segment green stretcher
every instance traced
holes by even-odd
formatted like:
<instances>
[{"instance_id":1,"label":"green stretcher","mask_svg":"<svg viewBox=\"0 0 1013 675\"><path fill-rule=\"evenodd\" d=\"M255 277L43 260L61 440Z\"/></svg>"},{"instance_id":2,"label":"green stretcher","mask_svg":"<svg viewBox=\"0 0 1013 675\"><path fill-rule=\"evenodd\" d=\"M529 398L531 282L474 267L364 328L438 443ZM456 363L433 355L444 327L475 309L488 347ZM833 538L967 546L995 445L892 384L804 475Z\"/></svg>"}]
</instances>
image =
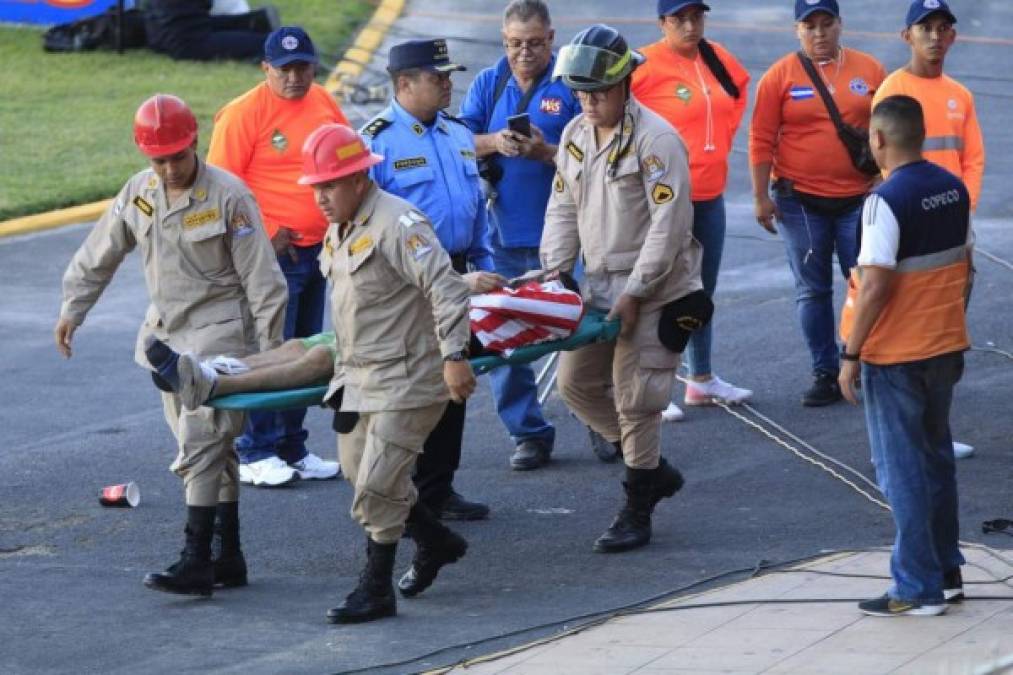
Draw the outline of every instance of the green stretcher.
<instances>
[{"instance_id":1,"label":"green stretcher","mask_svg":"<svg viewBox=\"0 0 1013 675\"><path fill-rule=\"evenodd\" d=\"M470 362L476 374L483 374L503 365L527 363L534 361L552 352L573 350L589 344L614 341L618 335L620 328L619 320L606 321L604 312L589 310L585 314L575 332L569 338L532 345L514 350L509 356L489 355L472 358ZM321 405L328 385L318 386L286 390L238 393L211 399L208 403L211 407L227 410L282 410Z\"/></svg>"}]
</instances>

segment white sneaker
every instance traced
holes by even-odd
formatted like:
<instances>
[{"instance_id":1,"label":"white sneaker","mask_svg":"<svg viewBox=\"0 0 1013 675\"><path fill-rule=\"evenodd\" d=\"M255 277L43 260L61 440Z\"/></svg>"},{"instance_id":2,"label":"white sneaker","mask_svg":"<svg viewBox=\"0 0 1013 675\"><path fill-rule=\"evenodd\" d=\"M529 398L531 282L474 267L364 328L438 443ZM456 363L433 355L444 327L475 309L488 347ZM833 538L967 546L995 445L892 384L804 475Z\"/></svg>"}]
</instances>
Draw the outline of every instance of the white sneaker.
<instances>
[{"instance_id":1,"label":"white sneaker","mask_svg":"<svg viewBox=\"0 0 1013 675\"><path fill-rule=\"evenodd\" d=\"M752 397L753 391L735 386L722 380L714 374L709 381L704 382L688 381L686 387L685 404L691 406L701 406L712 405L715 400L731 405L744 403Z\"/></svg>"},{"instance_id":2,"label":"white sneaker","mask_svg":"<svg viewBox=\"0 0 1013 675\"><path fill-rule=\"evenodd\" d=\"M323 480L337 478L340 474L340 467L338 462L332 461L325 461L313 453L309 453L301 460L288 465L298 473L300 478L304 480L311 479L319 479Z\"/></svg>"},{"instance_id":3,"label":"white sneaker","mask_svg":"<svg viewBox=\"0 0 1013 675\"><path fill-rule=\"evenodd\" d=\"M973 455L975 450L973 446L958 442L952 441L954 456L957 459L962 459L970 457Z\"/></svg>"},{"instance_id":4,"label":"white sneaker","mask_svg":"<svg viewBox=\"0 0 1013 675\"><path fill-rule=\"evenodd\" d=\"M675 422L682 421L685 417L684 413L674 402L670 402L667 408L662 413L663 422Z\"/></svg>"},{"instance_id":5,"label":"white sneaker","mask_svg":"<svg viewBox=\"0 0 1013 675\"><path fill-rule=\"evenodd\" d=\"M179 355L177 366L180 388L178 393L183 407L189 410L195 410L202 406L211 396L217 381L217 373L211 366L198 360L196 356L188 352Z\"/></svg>"},{"instance_id":6,"label":"white sneaker","mask_svg":"<svg viewBox=\"0 0 1013 675\"><path fill-rule=\"evenodd\" d=\"M264 459L246 464L240 464L239 471L241 483L247 484L259 487L277 487L291 483L299 478L298 472L275 455Z\"/></svg>"}]
</instances>

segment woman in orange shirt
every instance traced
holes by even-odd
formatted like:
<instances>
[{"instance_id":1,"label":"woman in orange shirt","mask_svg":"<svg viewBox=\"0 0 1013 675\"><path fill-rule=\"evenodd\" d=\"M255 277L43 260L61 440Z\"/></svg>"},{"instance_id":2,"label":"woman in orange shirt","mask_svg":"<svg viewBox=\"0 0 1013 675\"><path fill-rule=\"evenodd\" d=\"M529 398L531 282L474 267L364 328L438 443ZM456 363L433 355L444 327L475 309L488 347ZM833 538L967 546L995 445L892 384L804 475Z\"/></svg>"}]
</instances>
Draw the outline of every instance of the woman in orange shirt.
<instances>
[{"instance_id":1,"label":"woman in orange shirt","mask_svg":"<svg viewBox=\"0 0 1013 675\"><path fill-rule=\"evenodd\" d=\"M648 59L633 75L632 92L640 102L663 117L678 130L688 149L694 212L693 233L704 249L701 273L704 289L710 296L714 293L723 250L726 222L723 195L727 181L729 152L746 107L749 74L735 58L720 45L704 40L705 13L710 6L696 0L658 0L658 25L664 37L640 50ZM715 399L740 404L752 396L752 391L731 385L713 374L710 361L712 334L709 326L693 333L685 353L691 382L686 387L685 404L690 405L710 405ZM668 421L681 419L682 413L674 401L662 415ZM646 167L645 179L650 180L650 167Z\"/></svg>"},{"instance_id":2,"label":"woman in orange shirt","mask_svg":"<svg viewBox=\"0 0 1013 675\"><path fill-rule=\"evenodd\" d=\"M796 286L798 318L812 359L814 383L802 396L803 406L826 406L842 399L838 385L839 357L833 307L833 256L835 249L842 274L847 278L856 261L858 223L864 199L874 179L855 168L822 99L796 53L790 53L770 67L758 84L749 142L756 217L761 226L773 233L775 216L781 228ZM812 61L847 125L868 129L873 96L885 77L883 66L870 55L839 45L842 27L837 0L795 0L796 29L804 54ZM774 200L767 194L772 177Z\"/></svg>"}]
</instances>

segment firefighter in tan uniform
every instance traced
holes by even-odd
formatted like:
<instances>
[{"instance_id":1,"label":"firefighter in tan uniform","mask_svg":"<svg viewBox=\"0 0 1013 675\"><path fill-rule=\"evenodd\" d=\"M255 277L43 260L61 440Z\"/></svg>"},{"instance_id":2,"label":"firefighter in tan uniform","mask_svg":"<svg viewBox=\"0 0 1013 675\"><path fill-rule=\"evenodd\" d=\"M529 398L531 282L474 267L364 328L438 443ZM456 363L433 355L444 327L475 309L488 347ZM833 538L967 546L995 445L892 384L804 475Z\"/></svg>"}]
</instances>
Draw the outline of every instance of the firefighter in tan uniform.
<instances>
[{"instance_id":1,"label":"firefighter in tan uniform","mask_svg":"<svg viewBox=\"0 0 1013 675\"><path fill-rule=\"evenodd\" d=\"M346 126L331 123L314 130L303 147L304 173L300 183L312 185L319 205L331 224L320 257L321 270L332 282L331 307L337 346L335 372L326 398L340 410L336 422L340 463L354 490L351 515L367 532L367 563L358 585L340 606L327 611L331 623L364 622L396 614L392 577L396 545L407 525L418 547L409 574L416 578L409 595L414 595L432 584L439 568L462 557L467 549L466 541L441 524L418 499L411 475L424 442L441 417L449 399L461 403L473 392L476 381L466 354L469 341L469 286L456 272L427 219L404 200L380 189L368 176L367 170L384 159L368 150L358 134ZM342 429L341 419L353 421Z\"/></svg>"},{"instance_id":2,"label":"firefighter in tan uniform","mask_svg":"<svg viewBox=\"0 0 1013 675\"><path fill-rule=\"evenodd\" d=\"M566 126L559 147L556 177L547 210L540 251L544 270L570 271L581 254L585 264L584 294L586 303L622 320L622 330L617 342L592 345L560 355L558 378L560 395L581 421L621 449L626 465L626 503L608 530L594 543L597 552L623 551L645 545L650 540L652 511L661 498L672 496L682 485L682 476L660 456L660 413L666 406L680 356L659 339L659 323L666 305L702 288L699 272L702 249L690 233L693 219L686 149L674 128L630 96L630 74L643 60L612 27L597 25L581 32L560 52L554 73L576 92L584 112Z\"/></svg>"},{"instance_id":3,"label":"firefighter in tan uniform","mask_svg":"<svg viewBox=\"0 0 1013 675\"><path fill-rule=\"evenodd\" d=\"M143 102L134 117L135 142L152 166L131 178L73 257L63 277L63 302L55 334L58 349L69 358L73 335L112 278L126 254L139 247L151 303L138 337L135 361L150 370L149 361L163 365L164 358L146 347L154 336L179 351L211 356L222 353L239 356L280 344L287 295L285 281L261 225L258 207L247 187L230 173L205 165L196 155L197 121L185 102L173 96L158 94ZM161 385L165 417L178 441L178 454L171 469L183 479L187 507L186 544L179 561L162 574L148 574L144 584L153 589L182 594L211 595L213 585L241 586L246 584L246 566L239 546L238 471L232 440L241 431L242 413L204 408L185 410L169 385L153 371L155 382ZM221 554L212 561L210 544L217 514L222 541Z\"/></svg>"}]
</instances>

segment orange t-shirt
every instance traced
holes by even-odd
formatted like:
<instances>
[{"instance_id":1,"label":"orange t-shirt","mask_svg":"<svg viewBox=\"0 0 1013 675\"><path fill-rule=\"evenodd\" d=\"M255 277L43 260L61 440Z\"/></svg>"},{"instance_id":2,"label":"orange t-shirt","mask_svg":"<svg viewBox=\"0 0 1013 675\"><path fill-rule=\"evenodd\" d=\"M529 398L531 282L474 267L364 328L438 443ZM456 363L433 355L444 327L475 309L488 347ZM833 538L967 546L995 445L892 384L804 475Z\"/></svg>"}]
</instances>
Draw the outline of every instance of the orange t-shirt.
<instances>
[{"instance_id":1,"label":"orange t-shirt","mask_svg":"<svg viewBox=\"0 0 1013 675\"><path fill-rule=\"evenodd\" d=\"M349 124L337 103L323 87L314 83L303 99L291 100L275 95L264 82L225 105L216 115L207 158L208 163L229 171L243 180L253 193L261 210L267 233L272 238L281 225L296 231L302 236L292 243L301 246L311 246L322 241L329 223L316 204L311 187L297 184L302 172L301 149L306 138L317 128L326 123Z\"/></svg>"},{"instance_id":2,"label":"orange t-shirt","mask_svg":"<svg viewBox=\"0 0 1013 675\"><path fill-rule=\"evenodd\" d=\"M985 152L982 135L976 115L973 96L965 87L945 74L938 78L925 78L916 76L905 69L900 69L890 74L874 96L873 106L885 98L894 95L905 95L916 99L922 106L926 129L926 136L923 153L926 159L948 170L964 182L970 195L972 211L976 209L981 190L985 163Z\"/></svg>"},{"instance_id":3,"label":"orange t-shirt","mask_svg":"<svg viewBox=\"0 0 1013 675\"><path fill-rule=\"evenodd\" d=\"M677 129L688 149L691 177L692 201L714 200L724 192L727 181L729 152L747 105L749 74L729 52L717 43L709 42L741 92L737 100L728 94L701 58L690 60L680 55L661 40L640 50L647 58L646 62L633 73L632 92L640 102L664 118Z\"/></svg>"},{"instance_id":4,"label":"orange t-shirt","mask_svg":"<svg viewBox=\"0 0 1013 675\"><path fill-rule=\"evenodd\" d=\"M873 181L854 168L847 150L839 138L825 105L794 51L780 59L766 72L759 82L749 136L750 164L755 165L772 162L774 176L792 180L799 192L828 197L846 197L867 193ZM845 123L868 129L873 96L885 78L885 70L876 59L865 53L845 48L839 70L835 63L822 67L823 74L832 89L832 95Z\"/></svg>"}]
</instances>

